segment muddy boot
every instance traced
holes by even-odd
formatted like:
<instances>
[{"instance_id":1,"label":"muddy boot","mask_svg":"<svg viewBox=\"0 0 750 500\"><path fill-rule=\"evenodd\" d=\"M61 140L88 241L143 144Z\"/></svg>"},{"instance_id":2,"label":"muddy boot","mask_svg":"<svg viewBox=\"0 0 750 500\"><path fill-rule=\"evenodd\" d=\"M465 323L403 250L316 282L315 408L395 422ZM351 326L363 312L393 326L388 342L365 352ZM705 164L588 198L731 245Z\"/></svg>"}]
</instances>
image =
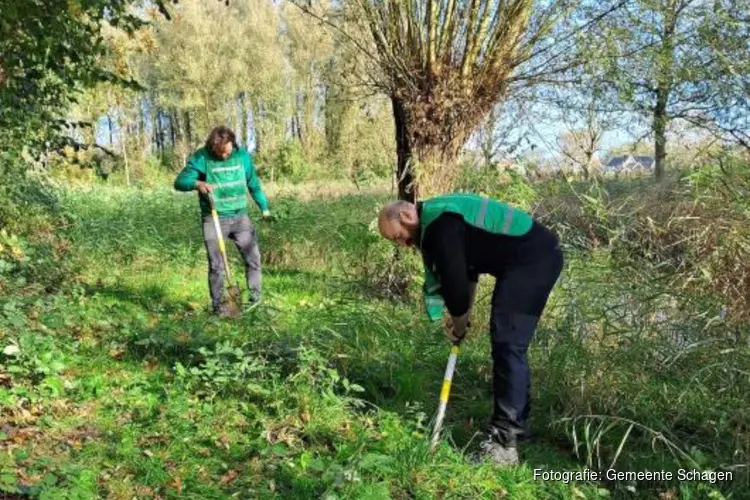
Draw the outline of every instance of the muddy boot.
<instances>
[{"instance_id":1,"label":"muddy boot","mask_svg":"<svg viewBox=\"0 0 750 500\"><path fill-rule=\"evenodd\" d=\"M213 310L214 315L220 318L229 318L234 317L237 315L231 306L225 302L218 306L219 307L214 307Z\"/></svg>"},{"instance_id":2,"label":"muddy boot","mask_svg":"<svg viewBox=\"0 0 750 500\"><path fill-rule=\"evenodd\" d=\"M504 443L497 431L492 429L485 434L485 439L479 444L479 448L474 457L475 462L488 461L500 466L514 466L519 464L518 452L515 442L511 443Z\"/></svg>"},{"instance_id":3,"label":"muddy boot","mask_svg":"<svg viewBox=\"0 0 750 500\"><path fill-rule=\"evenodd\" d=\"M214 307L212 311L214 316L218 317L219 318L224 318L229 316L229 314L225 306L221 305L222 306Z\"/></svg>"}]
</instances>

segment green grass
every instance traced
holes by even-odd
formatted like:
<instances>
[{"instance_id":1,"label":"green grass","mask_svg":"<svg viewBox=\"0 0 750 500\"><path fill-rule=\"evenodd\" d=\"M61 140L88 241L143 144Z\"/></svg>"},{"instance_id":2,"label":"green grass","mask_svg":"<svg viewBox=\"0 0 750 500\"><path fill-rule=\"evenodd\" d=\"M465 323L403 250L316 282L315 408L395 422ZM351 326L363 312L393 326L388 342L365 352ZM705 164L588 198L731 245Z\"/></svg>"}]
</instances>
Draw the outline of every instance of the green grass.
<instances>
[{"instance_id":1,"label":"green grass","mask_svg":"<svg viewBox=\"0 0 750 500\"><path fill-rule=\"evenodd\" d=\"M673 487L678 498L721 498L719 489L705 483L638 486L634 495L622 485L534 480L534 468L573 472L617 456L619 470L676 470L679 462L714 467L747 459L743 415L747 415L747 351L725 340L723 350L695 347L676 356L652 323L637 322L621 304L645 303L604 258L572 257L533 347L536 440L522 450L523 466L504 470L469 462L477 433L488 416L491 392L486 300L477 305L475 332L459 358L443 443L434 455L429 452L428 439L449 347L440 331L424 320L415 299L419 284L390 277L392 250L369 227L382 196L368 194L301 201L272 199L279 221L258 224L264 265L265 305L236 320L220 321L207 314L206 264L195 197L165 191L70 190L62 202L70 224L62 230L70 242L68 281L62 292L51 296L28 288L0 300L0 347L16 345L19 352L0 356L0 447L0 490L33 498L450 498L653 498ZM417 255L407 254L393 271L415 275L420 271ZM654 437L649 428L688 452L676 462L668 445ZM741 498L740 469L733 484L720 486L728 498ZM671 319L690 330L702 319L699 312ZM573 422L581 445L577 458L572 451ZM629 421L638 423L616 453ZM479 298L491 292L491 280L482 280ZM232 248L234 271L241 277L240 258Z\"/></svg>"}]
</instances>

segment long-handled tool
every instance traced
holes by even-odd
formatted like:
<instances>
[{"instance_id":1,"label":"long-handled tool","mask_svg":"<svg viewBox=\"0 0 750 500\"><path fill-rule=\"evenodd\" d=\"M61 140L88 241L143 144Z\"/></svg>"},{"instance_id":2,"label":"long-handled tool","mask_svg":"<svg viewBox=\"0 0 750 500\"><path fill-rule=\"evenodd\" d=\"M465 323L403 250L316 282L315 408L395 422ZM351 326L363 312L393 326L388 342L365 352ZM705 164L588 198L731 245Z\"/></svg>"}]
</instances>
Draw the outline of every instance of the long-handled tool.
<instances>
[{"instance_id":1,"label":"long-handled tool","mask_svg":"<svg viewBox=\"0 0 750 500\"><path fill-rule=\"evenodd\" d=\"M457 342L452 345L448 361L440 394L440 403L431 441L431 450L434 451L439 441L439 436L442 426L449 397L452 380L459 350L459 346L460 342Z\"/></svg>"},{"instance_id":2,"label":"long-handled tool","mask_svg":"<svg viewBox=\"0 0 750 500\"><path fill-rule=\"evenodd\" d=\"M221 255L226 276L225 282L227 289L227 299L226 303L227 311L231 316L239 316L241 313L241 290L238 283L232 283L229 262L227 256L225 241L222 232L212 193L208 193L208 198L210 203L213 222L217 236Z\"/></svg>"}]
</instances>

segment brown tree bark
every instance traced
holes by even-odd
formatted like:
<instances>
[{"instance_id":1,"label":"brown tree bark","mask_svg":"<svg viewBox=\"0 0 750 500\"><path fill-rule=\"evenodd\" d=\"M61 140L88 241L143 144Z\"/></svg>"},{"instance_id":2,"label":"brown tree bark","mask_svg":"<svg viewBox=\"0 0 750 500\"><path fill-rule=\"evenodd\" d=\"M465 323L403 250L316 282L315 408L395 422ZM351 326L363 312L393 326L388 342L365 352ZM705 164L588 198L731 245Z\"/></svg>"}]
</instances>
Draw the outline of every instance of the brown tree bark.
<instances>
[{"instance_id":1,"label":"brown tree bark","mask_svg":"<svg viewBox=\"0 0 750 500\"><path fill-rule=\"evenodd\" d=\"M191 126L190 112L185 110L183 119L185 131L185 136L189 147L192 147L193 143L192 127Z\"/></svg>"},{"instance_id":2,"label":"brown tree bark","mask_svg":"<svg viewBox=\"0 0 750 500\"><path fill-rule=\"evenodd\" d=\"M433 87L429 82L419 96L410 96L406 99L392 96L393 113L396 132L397 156L397 175L400 199L411 200L451 191L457 172L457 162L461 149L475 129L492 109L494 98L489 96L474 96L467 98L460 89L456 91L446 87Z\"/></svg>"},{"instance_id":3,"label":"brown tree bark","mask_svg":"<svg viewBox=\"0 0 750 500\"><path fill-rule=\"evenodd\" d=\"M654 174L657 181L663 180L665 170L664 166L666 157L666 131L667 115L668 89L661 86L657 89L657 95L656 104L654 108L653 124L653 128L655 139L655 161Z\"/></svg>"},{"instance_id":4,"label":"brown tree bark","mask_svg":"<svg viewBox=\"0 0 750 500\"><path fill-rule=\"evenodd\" d=\"M416 195L414 191L414 177L411 167L411 162L412 158L404 106L402 102L396 98L392 98L392 105L395 124L396 143L397 153L397 166L396 170L398 191L398 198L413 203L416 201Z\"/></svg>"}]
</instances>

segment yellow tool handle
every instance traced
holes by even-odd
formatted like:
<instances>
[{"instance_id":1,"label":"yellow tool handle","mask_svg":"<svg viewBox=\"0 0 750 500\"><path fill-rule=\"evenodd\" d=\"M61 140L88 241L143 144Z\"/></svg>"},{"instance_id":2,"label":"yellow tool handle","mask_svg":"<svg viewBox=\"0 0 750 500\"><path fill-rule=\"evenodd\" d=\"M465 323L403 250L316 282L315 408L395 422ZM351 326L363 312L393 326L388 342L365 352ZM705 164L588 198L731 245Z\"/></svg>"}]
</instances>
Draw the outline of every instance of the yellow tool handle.
<instances>
[{"instance_id":1,"label":"yellow tool handle","mask_svg":"<svg viewBox=\"0 0 750 500\"><path fill-rule=\"evenodd\" d=\"M452 345L451 351L448 364L444 378L441 390L440 397L440 403L447 404L448 399L452 382L453 373L455 368L455 364L459 350L459 347L456 345Z\"/></svg>"},{"instance_id":2,"label":"yellow tool handle","mask_svg":"<svg viewBox=\"0 0 750 500\"><path fill-rule=\"evenodd\" d=\"M224 267L227 277L227 282L231 282L231 274L227 256L225 243L221 229L218 214L215 207L213 196L211 193L208 193L208 198L210 202L212 218L214 223L215 230L217 234L218 241L220 252L221 253Z\"/></svg>"},{"instance_id":3,"label":"yellow tool handle","mask_svg":"<svg viewBox=\"0 0 750 500\"><path fill-rule=\"evenodd\" d=\"M458 354L460 349L458 343L455 343L451 348L450 355L448 361L440 394L440 402L432 437L432 449L434 450L437 444L445 415L451 387L454 372Z\"/></svg>"}]
</instances>

